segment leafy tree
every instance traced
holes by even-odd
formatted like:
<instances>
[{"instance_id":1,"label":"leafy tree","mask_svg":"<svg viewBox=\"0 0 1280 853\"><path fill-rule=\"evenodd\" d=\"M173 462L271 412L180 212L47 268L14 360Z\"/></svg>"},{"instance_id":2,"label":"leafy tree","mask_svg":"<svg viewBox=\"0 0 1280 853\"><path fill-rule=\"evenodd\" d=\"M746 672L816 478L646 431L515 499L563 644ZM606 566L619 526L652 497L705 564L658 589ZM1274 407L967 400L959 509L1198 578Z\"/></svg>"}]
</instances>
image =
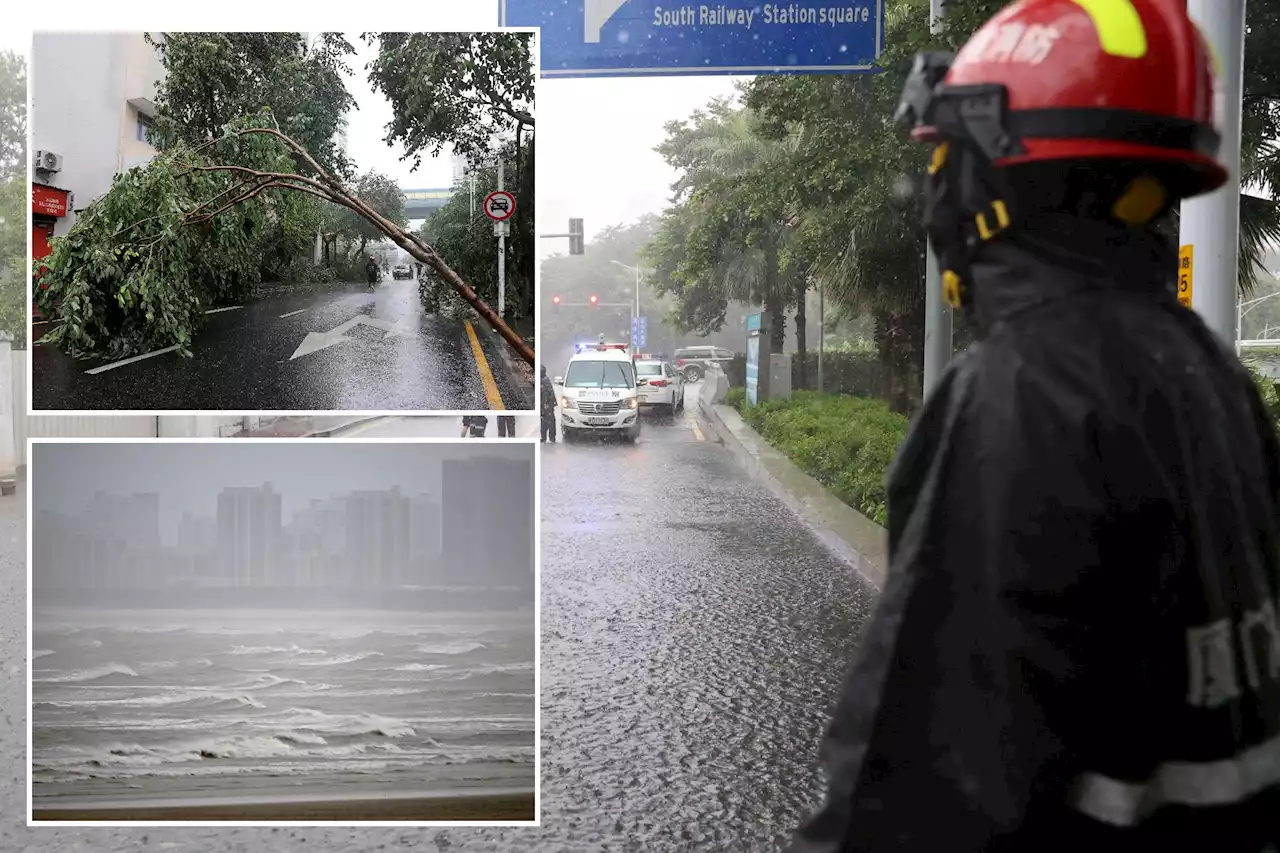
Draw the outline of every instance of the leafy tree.
<instances>
[{"instance_id":1,"label":"leafy tree","mask_svg":"<svg viewBox=\"0 0 1280 853\"><path fill-rule=\"evenodd\" d=\"M26 149L26 58L10 52L1 52L0 57L0 332L11 334L18 348L25 347L28 285L27 278L28 264L25 259L30 197L25 173Z\"/></svg>"},{"instance_id":2,"label":"leafy tree","mask_svg":"<svg viewBox=\"0 0 1280 853\"><path fill-rule=\"evenodd\" d=\"M27 71L25 57L9 51L0 52L0 177L6 178L25 169L26 159L26 136L27 114L26 105Z\"/></svg>"},{"instance_id":3,"label":"leafy tree","mask_svg":"<svg viewBox=\"0 0 1280 853\"><path fill-rule=\"evenodd\" d=\"M162 150L181 142L196 146L220 136L228 123L269 108L281 132L298 141L326 171L343 180L351 179L350 164L334 137L345 125L345 112L357 106L342 77L352 72L345 60L354 50L340 33L321 33L308 44L300 33L282 32L238 33L167 33L162 39L147 38L157 49L167 75L159 83L156 124L152 131L152 143Z\"/></svg>"},{"instance_id":4,"label":"leafy tree","mask_svg":"<svg viewBox=\"0 0 1280 853\"><path fill-rule=\"evenodd\" d=\"M357 196L385 219L401 227L407 226L403 193L397 182L388 176L372 170L359 177L354 188ZM357 255L363 258L368 242L382 240L385 235L381 229L358 213L345 207L334 205L330 207L329 231L325 235L326 240L336 241L340 236L358 245Z\"/></svg>"},{"instance_id":5,"label":"leafy tree","mask_svg":"<svg viewBox=\"0 0 1280 853\"><path fill-rule=\"evenodd\" d=\"M493 139L513 135L524 129L533 130L534 70L532 56L532 34L495 32L465 33L387 33L365 34L365 40L379 45L379 54L368 67L371 85L389 99L395 116L387 128L387 143L401 142L416 170L424 153L439 155L445 143L477 165L491 153Z\"/></svg>"},{"instance_id":6,"label":"leafy tree","mask_svg":"<svg viewBox=\"0 0 1280 853\"><path fill-rule=\"evenodd\" d=\"M775 177L791 157L793 142L785 137L770 138L758 132L755 114L737 107L729 99L718 99L686 121L667 124L668 137L657 149L681 175L673 186L675 207L663 218L663 225L645 257L659 269L658 289L677 298L670 320L680 330L707 334L722 328L730 302L759 304L782 321L789 306L795 306L801 382L805 382L806 330L805 295L811 283L807 264L795 257L793 193ZM777 322L771 328L772 346L779 351L784 347L785 322Z\"/></svg>"},{"instance_id":7,"label":"leafy tree","mask_svg":"<svg viewBox=\"0 0 1280 853\"><path fill-rule=\"evenodd\" d=\"M497 293L496 239L493 234L493 224L479 208L479 201L497 187L496 167L484 167L475 172L476 212L472 215L470 194L462 184L439 211L423 224L418 234L452 260L455 267L486 301L496 305ZM516 319L532 317L534 310L533 276L516 268L517 259L534 253L532 229L513 228L506 242L507 262L505 285L505 297L508 316ZM521 194L517 199L516 217L524 216L531 224L534 218L534 196ZM434 276L419 286L425 302L430 308L436 304L435 290L438 286ZM508 157L506 167L509 171L514 165L514 157Z\"/></svg>"},{"instance_id":8,"label":"leafy tree","mask_svg":"<svg viewBox=\"0 0 1280 853\"><path fill-rule=\"evenodd\" d=\"M378 56L367 66L373 90L382 92L392 105L394 117L387 127L386 142L400 142L417 169L424 154L439 155L448 143L454 152L466 157L473 167L487 167L492 156L503 156L508 164L505 187L516 194L518 202L511 226L509 278L523 290L532 291L537 248L534 233L534 96L533 33L484 33L365 33L365 41L379 44Z\"/></svg>"}]
</instances>

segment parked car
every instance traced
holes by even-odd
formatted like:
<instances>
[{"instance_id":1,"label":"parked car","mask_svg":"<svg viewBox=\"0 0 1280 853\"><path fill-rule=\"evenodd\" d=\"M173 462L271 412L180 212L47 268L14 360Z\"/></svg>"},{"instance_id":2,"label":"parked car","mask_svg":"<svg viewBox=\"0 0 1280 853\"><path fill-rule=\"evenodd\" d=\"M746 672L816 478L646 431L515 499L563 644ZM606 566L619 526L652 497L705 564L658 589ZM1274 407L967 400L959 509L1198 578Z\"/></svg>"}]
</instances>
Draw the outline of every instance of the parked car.
<instances>
[{"instance_id":1,"label":"parked car","mask_svg":"<svg viewBox=\"0 0 1280 853\"><path fill-rule=\"evenodd\" d=\"M687 382L697 382L704 376L712 363L719 363L724 367L733 359L734 355L730 350L712 346L693 346L678 348L673 355L675 369L681 373Z\"/></svg>"},{"instance_id":2,"label":"parked car","mask_svg":"<svg viewBox=\"0 0 1280 853\"><path fill-rule=\"evenodd\" d=\"M411 279L413 275L410 269L407 265L401 264L395 266L392 271L393 279L397 280L404 279Z\"/></svg>"},{"instance_id":3,"label":"parked car","mask_svg":"<svg viewBox=\"0 0 1280 853\"><path fill-rule=\"evenodd\" d=\"M640 388L640 404L642 408L659 408L669 415L684 408L684 396L685 384L684 377L667 361L641 359L635 362L637 377L648 380L647 384Z\"/></svg>"}]
</instances>

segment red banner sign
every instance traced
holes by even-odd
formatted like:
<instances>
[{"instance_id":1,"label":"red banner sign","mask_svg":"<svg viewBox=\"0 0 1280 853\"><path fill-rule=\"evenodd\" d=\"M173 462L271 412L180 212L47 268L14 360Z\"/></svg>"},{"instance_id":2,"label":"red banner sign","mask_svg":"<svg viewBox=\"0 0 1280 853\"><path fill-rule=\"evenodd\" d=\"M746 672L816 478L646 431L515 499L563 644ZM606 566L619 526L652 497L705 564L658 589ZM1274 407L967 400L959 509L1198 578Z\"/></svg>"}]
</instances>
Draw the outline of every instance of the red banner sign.
<instances>
[{"instance_id":1,"label":"red banner sign","mask_svg":"<svg viewBox=\"0 0 1280 853\"><path fill-rule=\"evenodd\" d=\"M61 217L67 214L68 191L38 184L32 184L32 213Z\"/></svg>"}]
</instances>

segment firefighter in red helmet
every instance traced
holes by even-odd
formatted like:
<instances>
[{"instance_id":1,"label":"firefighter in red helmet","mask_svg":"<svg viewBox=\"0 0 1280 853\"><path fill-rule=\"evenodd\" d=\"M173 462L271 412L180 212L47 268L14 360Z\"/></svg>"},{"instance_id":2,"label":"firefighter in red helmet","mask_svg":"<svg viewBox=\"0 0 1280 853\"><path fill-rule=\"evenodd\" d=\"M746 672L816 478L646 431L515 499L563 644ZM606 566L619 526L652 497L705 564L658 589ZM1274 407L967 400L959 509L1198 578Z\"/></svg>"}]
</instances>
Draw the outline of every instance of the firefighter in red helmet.
<instances>
[{"instance_id":1,"label":"firefighter in red helmet","mask_svg":"<svg viewBox=\"0 0 1280 853\"><path fill-rule=\"evenodd\" d=\"M979 341L950 365L911 428L888 481L889 572L823 746L828 782L826 802L793 840L789 853L938 853L942 851L1263 851L1280 844L1280 450L1259 394L1235 356L1176 295L1177 250L1161 230L1177 202L1234 181L1216 160L1213 56L1179 0L1020 0L993 17L956 55L922 54L907 81L897 117L934 150L925 178L925 215L949 301L971 321Z\"/></svg>"}]
</instances>

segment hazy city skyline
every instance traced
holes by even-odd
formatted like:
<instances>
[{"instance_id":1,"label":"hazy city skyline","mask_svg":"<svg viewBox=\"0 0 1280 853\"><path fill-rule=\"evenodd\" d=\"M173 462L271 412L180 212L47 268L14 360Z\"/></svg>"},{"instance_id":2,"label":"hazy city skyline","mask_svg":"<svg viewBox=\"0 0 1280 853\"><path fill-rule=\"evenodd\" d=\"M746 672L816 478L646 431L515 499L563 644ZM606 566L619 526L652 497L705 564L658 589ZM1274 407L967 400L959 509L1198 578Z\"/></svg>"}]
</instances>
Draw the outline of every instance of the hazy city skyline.
<instances>
[{"instance_id":1,"label":"hazy city skyline","mask_svg":"<svg viewBox=\"0 0 1280 853\"><path fill-rule=\"evenodd\" d=\"M111 495L160 494L160 526L168 543L186 513L207 517L216 515L217 495L225 488L270 485L281 495L286 519L309 507L313 499L328 500L357 491L385 491L397 486L406 494L440 494L441 464L447 460L480 459L532 460L529 446L504 444L321 442L311 443L248 442L240 444L208 443L115 443L111 442L33 443L31 465L32 511L76 515L85 511L99 491Z\"/></svg>"},{"instance_id":2,"label":"hazy city skyline","mask_svg":"<svg viewBox=\"0 0 1280 853\"><path fill-rule=\"evenodd\" d=\"M342 446L338 441L290 448L291 453L274 452L269 459L247 459L241 448L209 454L210 444L127 446L135 454L113 454L119 445L97 444L88 455L75 452L85 445L48 445L33 469L33 494L46 496L34 509L32 564L36 587L69 591L214 587L379 589L507 585L531 582L534 565L534 465L532 445L518 447L517 453L437 453L425 460L419 444ZM163 489L143 490L156 479L155 469L180 471L191 509L174 506ZM230 459L239 464L257 464L258 484L227 483ZM105 468L138 484L132 490L96 488ZM300 465L322 466L327 478L322 485L301 475ZM346 473L375 471L378 485L353 484ZM161 506L182 513L176 525L161 522ZM404 489L406 466L421 486ZM291 494L302 483L321 488L302 495ZM176 449L180 455L157 459L157 451ZM211 507L196 498L196 489L213 499ZM62 477L52 489L44 478ZM438 489L429 488L428 479L438 479Z\"/></svg>"}]
</instances>

